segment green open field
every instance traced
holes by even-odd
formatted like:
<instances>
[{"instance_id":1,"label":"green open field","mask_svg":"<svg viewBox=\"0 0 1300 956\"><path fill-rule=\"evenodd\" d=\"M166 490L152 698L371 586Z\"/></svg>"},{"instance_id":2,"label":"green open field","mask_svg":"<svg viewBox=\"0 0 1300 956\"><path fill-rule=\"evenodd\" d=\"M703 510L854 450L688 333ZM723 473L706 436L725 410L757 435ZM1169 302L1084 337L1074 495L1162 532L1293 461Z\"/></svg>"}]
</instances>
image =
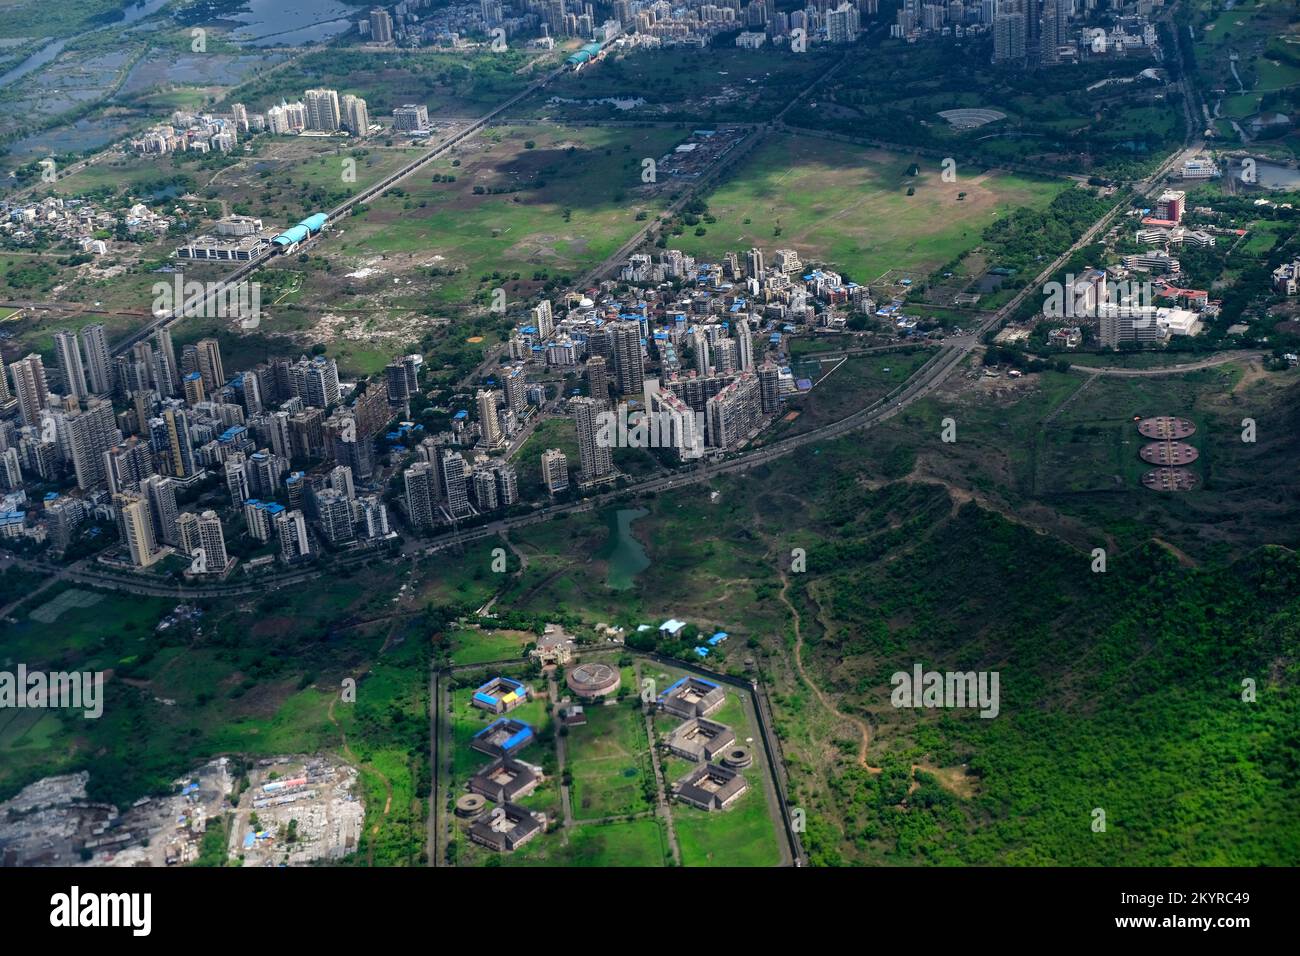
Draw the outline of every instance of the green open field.
<instances>
[{"instance_id":1,"label":"green open field","mask_svg":"<svg viewBox=\"0 0 1300 956\"><path fill-rule=\"evenodd\" d=\"M943 182L936 161L808 137L785 136L772 139L745 161L724 184L707 196L709 214L717 219L699 237L688 230L668 243L698 257L718 259L727 251L741 251L755 245L765 248L794 248L804 262L825 264L859 283L872 282L891 268L925 275L978 244L984 227L1013 208L1043 208L1066 186L1060 182L1006 173L957 169L957 182ZM911 178L905 174L913 161L921 163L920 175Z\"/></svg>"},{"instance_id":2,"label":"green open field","mask_svg":"<svg viewBox=\"0 0 1300 956\"><path fill-rule=\"evenodd\" d=\"M808 378L817 383L811 391L787 400L784 413L775 426L761 437L760 444L775 441L837 421L873 403L904 383L920 367L934 355L931 349L918 347L915 351L902 351L835 358L797 360L792 367L797 378Z\"/></svg>"},{"instance_id":3,"label":"green open field","mask_svg":"<svg viewBox=\"0 0 1300 956\"><path fill-rule=\"evenodd\" d=\"M749 533L738 535L723 532L723 524L737 514L749 514L753 504L726 495L713 501L709 485L694 485L666 497L641 498L636 502L651 512L631 525L637 539L650 544L650 563L633 578L633 587L621 591L610 588L608 562L600 556L610 554L611 536L617 532L608 512L570 516L512 532L512 542L529 557L529 569L508 583L501 599L507 607L533 612L561 606L587 620L611 622L633 631L641 624L657 625L672 616L691 621L710 634L719 628L733 634L733 649L750 634L758 635L777 626L780 616L752 603L753 590L771 579L772 568L764 542ZM762 497L760 507L781 507L785 494L779 491ZM738 651L722 651L724 658Z\"/></svg>"},{"instance_id":4,"label":"green open field","mask_svg":"<svg viewBox=\"0 0 1300 956\"><path fill-rule=\"evenodd\" d=\"M572 793L574 817L580 820L644 812L653 808L653 776L646 732L639 698L631 695L611 706L590 706L586 708L587 725L571 728L567 736L567 765L573 776Z\"/></svg>"},{"instance_id":5,"label":"green open field","mask_svg":"<svg viewBox=\"0 0 1300 956\"><path fill-rule=\"evenodd\" d=\"M451 661L454 665L485 663L491 661L498 661L521 657L525 646L536 640L536 635L519 631L491 631L467 628L454 631L450 636L453 646Z\"/></svg>"},{"instance_id":6,"label":"green open field","mask_svg":"<svg viewBox=\"0 0 1300 956\"><path fill-rule=\"evenodd\" d=\"M432 300L438 304L466 304L500 284L512 299L541 283L533 275L570 276L605 259L634 231L637 211L656 211L662 202L646 192L640 181L641 158L661 156L686 134L674 129L608 129L548 127L491 128L393 193L373 203L367 212L342 225L326 252L333 261L375 262L371 267L389 273L406 261L433 271Z\"/></svg>"},{"instance_id":7,"label":"green open field","mask_svg":"<svg viewBox=\"0 0 1300 956\"><path fill-rule=\"evenodd\" d=\"M488 538L466 544L463 549L453 552L454 559L449 563L444 555L425 556L418 560L407 583L410 589L409 597L405 598L410 606L420 608L430 605L477 609L493 595L500 584L500 575L492 570L493 551L502 545L499 539Z\"/></svg>"},{"instance_id":8,"label":"green open field","mask_svg":"<svg viewBox=\"0 0 1300 956\"><path fill-rule=\"evenodd\" d=\"M778 865L780 858L773 830L773 822L759 793L751 788L736 804L724 811L705 812L682 804L675 804L673 809L675 830L685 866L757 867Z\"/></svg>"},{"instance_id":9,"label":"green open field","mask_svg":"<svg viewBox=\"0 0 1300 956\"><path fill-rule=\"evenodd\" d=\"M515 853L496 855L463 839L461 857L462 864L478 864L508 866L585 867L663 867L671 864L671 854L663 822L653 816L634 819L594 824L578 824L560 834L539 835Z\"/></svg>"},{"instance_id":10,"label":"green open field","mask_svg":"<svg viewBox=\"0 0 1300 956\"><path fill-rule=\"evenodd\" d=\"M575 827L570 835L568 848L557 852L554 865L597 866L637 866L656 867L668 865L671 858L663 823L656 818L643 818L636 820Z\"/></svg>"},{"instance_id":11,"label":"green open field","mask_svg":"<svg viewBox=\"0 0 1300 956\"><path fill-rule=\"evenodd\" d=\"M1195 361L1197 357L1186 353L1155 351L1131 352L1113 352L1107 351L1096 353L1065 352L1063 356L1072 366L1133 369L1151 369L1164 368Z\"/></svg>"}]
</instances>

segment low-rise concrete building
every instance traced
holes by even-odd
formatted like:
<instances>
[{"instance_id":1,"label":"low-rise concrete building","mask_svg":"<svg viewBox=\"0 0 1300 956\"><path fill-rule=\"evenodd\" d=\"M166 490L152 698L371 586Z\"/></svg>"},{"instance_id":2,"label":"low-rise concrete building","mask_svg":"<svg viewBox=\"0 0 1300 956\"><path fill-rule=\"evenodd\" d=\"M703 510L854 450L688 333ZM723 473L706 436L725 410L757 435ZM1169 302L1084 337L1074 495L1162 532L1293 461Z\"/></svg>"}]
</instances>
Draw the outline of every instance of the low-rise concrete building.
<instances>
[{"instance_id":1,"label":"low-rise concrete building","mask_svg":"<svg viewBox=\"0 0 1300 956\"><path fill-rule=\"evenodd\" d=\"M665 743L670 752L685 759L697 762L708 762L736 741L734 730L726 725L702 718L693 718L684 722L669 734Z\"/></svg>"},{"instance_id":2,"label":"low-rise concrete building","mask_svg":"<svg viewBox=\"0 0 1300 956\"><path fill-rule=\"evenodd\" d=\"M498 714L504 714L525 703L532 698L532 689L517 680L503 676L497 676L477 688L472 698L473 706Z\"/></svg>"},{"instance_id":3,"label":"low-rise concrete building","mask_svg":"<svg viewBox=\"0 0 1300 956\"><path fill-rule=\"evenodd\" d=\"M545 816L540 813L533 813L521 806L508 802L498 806L492 813L483 815L469 827L469 836L471 840L485 847L501 852L514 851L545 830Z\"/></svg>"},{"instance_id":4,"label":"low-rise concrete building","mask_svg":"<svg viewBox=\"0 0 1300 956\"><path fill-rule=\"evenodd\" d=\"M718 764L703 764L673 784L672 792L676 799L706 811L725 809L742 796L749 788L745 778L738 772Z\"/></svg>"},{"instance_id":5,"label":"low-rise concrete building","mask_svg":"<svg viewBox=\"0 0 1300 956\"><path fill-rule=\"evenodd\" d=\"M544 633L539 639L535 648L529 652L530 657L534 658L544 665L554 664L563 666L568 664L573 658L575 643L572 638L556 625L547 625Z\"/></svg>"},{"instance_id":6,"label":"low-rise concrete building","mask_svg":"<svg viewBox=\"0 0 1300 956\"><path fill-rule=\"evenodd\" d=\"M717 684L699 677L684 677L675 682L659 696L658 706L666 712L687 719L707 716L722 706L725 699L725 691Z\"/></svg>"},{"instance_id":7,"label":"low-rise concrete building","mask_svg":"<svg viewBox=\"0 0 1300 956\"><path fill-rule=\"evenodd\" d=\"M468 785L471 792L477 793L498 804L506 804L525 797L534 791L544 778L539 768L508 757L502 757L483 768L469 780Z\"/></svg>"},{"instance_id":8,"label":"low-rise concrete building","mask_svg":"<svg viewBox=\"0 0 1300 956\"><path fill-rule=\"evenodd\" d=\"M533 741L534 733L531 727L523 722L502 717L474 735L470 743L471 748L493 756L505 757L512 756Z\"/></svg>"}]
</instances>

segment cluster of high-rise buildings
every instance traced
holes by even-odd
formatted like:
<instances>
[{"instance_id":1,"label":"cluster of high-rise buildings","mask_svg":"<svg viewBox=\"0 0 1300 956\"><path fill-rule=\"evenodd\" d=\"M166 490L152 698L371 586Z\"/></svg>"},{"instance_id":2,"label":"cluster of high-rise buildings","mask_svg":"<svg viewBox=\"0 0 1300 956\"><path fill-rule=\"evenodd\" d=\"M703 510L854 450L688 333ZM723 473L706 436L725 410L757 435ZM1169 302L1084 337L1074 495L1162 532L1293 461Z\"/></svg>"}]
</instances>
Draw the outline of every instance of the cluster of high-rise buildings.
<instances>
[{"instance_id":1,"label":"cluster of high-rise buildings","mask_svg":"<svg viewBox=\"0 0 1300 956\"><path fill-rule=\"evenodd\" d=\"M337 89L306 89L302 100L292 103L284 101L267 109L262 116L261 127L274 134L333 133L344 131L354 136L366 136L371 124L366 100L352 94L339 95ZM250 126L258 123L258 114L248 114ZM233 108L240 108L242 104L235 104Z\"/></svg>"},{"instance_id":2,"label":"cluster of high-rise buildings","mask_svg":"<svg viewBox=\"0 0 1300 956\"><path fill-rule=\"evenodd\" d=\"M582 372L586 394L567 398L566 408L574 420L578 460L571 463L560 449L546 449L540 463L544 484L554 494L569 488L571 464L581 486L615 478L614 448L629 446L666 448L670 457L683 461L735 451L754 438L779 411L784 398L801 387L790 369L779 360L786 337L812 327L833 327L842 321L841 310L871 307L865 289L826 269L806 269L796 250L779 248L770 259L758 248L727 254L718 263L701 263L677 250L630 256L617 281L604 282L600 288L570 293L558 305L547 299L532 307L513 332L508 346L512 377L533 368L551 373Z\"/></svg>"},{"instance_id":3,"label":"cluster of high-rise buildings","mask_svg":"<svg viewBox=\"0 0 1300 956\"><path fill-rule=\"evenodd\" d=\"M194 574L225 574L234 565L224 543L223 516L210 508L188 515L177 500L209 495L213 483L229 492L227 523L243 521L242 534L288 562L309 558L324 544L338 548L391 536L386 505L381 496L375 439L416 389L417 362L397 394L388 376L360 384L345 401L334 360L321 356L269 359L246 371L227 372L218 341L209 337L176 349L167 328L113 356L102 324L59 331L54 335L54 366L47 370L43 356L32 353L10 364L0 384L0 471L8 507L21 506L25 520L5 532L50 540L64 550L87 521L117 521L122 562L145 568L174 552L186 557ZM394 363L405 371L410 358Z\"/></svg>"},{"instance_id":4,"label":"cluster of high-rise buildings","mask_svg":"<svg viewBox=\"0 0 1300 956\"><path fill-rule=\"evenodd\" d=\"M1180 261L1173 253L1181 245L1212 246L1216 240L1211 230L1228 231L1209 224L1203 229L1189 229L1183 224L1186 196L1183 190L1167 189L1158 195L1152 208L1131 211L1142 222L1134 237L1136 244L1153 248L1122 256L1104 268L1089 268L1065 277L1063 297L1047 297L1043 312L1050 318L1070 317L1074 324L1049 330L1049 344L1072 349L1083 343L1083 332L1088 329L1102 347L1117 348L1126 345L1159 345L1179 336L1196 336L1202 332L1206 321L1218 316L1220 303L1210 298L1209 291L1188 287ZM1201 212L1212 215L1212 209L1202 207Z\"/></svg>"},{"instance_id":5,"label":"cluster of high-rise buildings","mask_svg":"<svg viewBox=\"0 0 1300 956\"><path fill-rule=\"evenodd\" d=\"M1034 60L1043 64L1057 63L1061 56L1061 48L1068 43L1072 0L991 0L983 0L979 7L980 21L991 22L993 34L995 62Z\"/></svg>"},{"instance_id":6,"label":"cluster of high-rise buildings","mask_svg":"<svg viewBox=\"0 0 1300 956\"><path fill-rule=\"evenodd\" d=\"M404 474L405 501L409 523L416 529L425 530L485 513L508 509L521 501L516 469L503 454L509 441L544 402L545 391L541 385L527 386L523 364L516 363L501 369L502 388L480 388L475 395L476 425L469 426L469 414L463 410L454 420L452 431L423 438L414 448L415 458ZM391 396L398 397L406 393L415 356L403 356L389 366L386 373Z\"/></svg>"},{"instance_id":7,"label":"cluster of high-rise buildings","mask_svg":"<svg viewBox=\"0 0 1300 956\"><path fill-rule=\"evenodd\" d=\"M676 250L630 257L618 280L531 306L511 336L504 361L488 387L477 389L471 409L455 412L451 431L421 439L403 476L405 512L412 527L431 530L519 503L517 471L511 460L523 445L527 423L542 414L563 414L572 418L577 456L554 447L518 467L539 468L543 486L552 496L617 479L616 450L624 446L663 449L668 464L736 451L757 436L779 412L785 397L801 389L790 367L779 362L781 342L808 327L833 324L835 312L865 301L863 289L824 269L806 270L796 250L778 249L770 261L761 249L726 255L720 263L700 263ZM400 401L408 392L413 356L390 363L385 373L392 398ZM580 375L584 386L549 403L546 380Z\"/></svg>"},{"instance_id":8,"label":"cluster of high-rise buildings","mask_svg":"<svg viewBox=\"0 0 1300 956\"><path fill-rule=\"evenodd\" d=\"M1105 28L1085 26L1104 6L1096 0L916 0L903 0L890 27L891 36L913 42L941 37L993 36L993 62L1048 65L1103 55L1124 55L1130 51L1157 46L1156 30L1149 18L1159 0L1144 0L1132 6L1133 12L1108 16Z\"/></svg>"},{"instance_id":9,"label":"cluster of high-rise buildings","mask_svg":"<svg viewBox=\"0 0 1300 956\"><path fill-rule=\"evenodd\" d=\"M168 123L153 127L129 141L129 148L140 154L162 155L176 151L228 152L238 144L241 136L263 132L281 135L309 134L324 135L342 132L358 137L368 135L371 124L367 103L363 98L331 89L308 89L301 100L290 102L284 99L262 112L250 112L244 103L232 103L228 114L194 113L179 110L173 113Z\"/></svg>"},{"instance_id":10,"label":"cluster of high-rise buildings","mask_svg":"<svg viewBox=\"0 0 1300 956\"><path fill-rule=\"evenodd\" d=\"M1154 6L1149 2L1138 4L1139 13L1109 18L1107 28L1085 25L1099 9L1095 0L980 0L978 22L992 29L994 44L994 62L1025 62L1048 66L1063 62L1102 56L1123 56L1133 51L1154 49L1158 42L1155 25L1148 18ZM968 24L974 14L969 3L965 11Z\"/></svg>"},{"instance_id":11,"label":"cluster of high-rise buildings","mask_svg":"<svg viewBox=\"0 0 1300 956\"><path fill-rule=\"evenodd\" d=\"M687 0L678 4L660 0L615 0L595 3L576 0L478 0L472 3L433 4L432 0L411 0L389 7L372 9L367 17L356 23L361 42L410 45L466 46L498 31L511 46L527 38L528 46L552 48L557 40L576 38L598 45L643 46L649 47L681 45L703 47L718 33L740 29L748 36L785 44L799 29L809 42L851 43L859 33L863 19L878 13L880 0L813 0L797 11L778 9L774 0Z\"/></svg>"},{"instance_id":12,"label":"cluster of high-rise buildings","mask_svg":"<svg viewBox=\"0 0 1300 956\"><path fill-rule=\"evenodd\" d=\"M1058 56L1057 48L1067 42L1067 30L1076 0L951 0L947 2L930 2L926 0L903 0L890 27L891 36L912 42L931 37L962 37L993 33L995 62L1032 60L1055 61Z\"/></svg>"},{"instance_id":13,"label":"cluster of high-rise buildings","mask_svg":"<svg viewBox=\"0 0 1300 956\"><path fill-rule=\"evenodd\" d=\"M514 466L504 459L481 455L467 457L463 448L428 437L416 447L417 460L406 469L403 477L408 521L416 531L426 531L480 514L508 508L519 502L518 476Z\"/></svg>"},{"instance_id":14,"label":"cluster of high-rise buildings","mask_svg":"<svg viewBox=\"0 0 1300 956\"><path fill-rule=\"evenodd\" d=\"M822 41L832 44L845 44L855 42L861 30L863 17L878 13L878 0L860 0L854 4L845 0L837 5L825 4L809 4L804 10L778 11L764 3L750 3L741 12L744 18L736 20L729 16L724 17L724 22L741 23L746 28L736 37L735 46L747 49L759 49L769 44L797 48L799 39L805 44Z\"/></svg>"}]
</instances>

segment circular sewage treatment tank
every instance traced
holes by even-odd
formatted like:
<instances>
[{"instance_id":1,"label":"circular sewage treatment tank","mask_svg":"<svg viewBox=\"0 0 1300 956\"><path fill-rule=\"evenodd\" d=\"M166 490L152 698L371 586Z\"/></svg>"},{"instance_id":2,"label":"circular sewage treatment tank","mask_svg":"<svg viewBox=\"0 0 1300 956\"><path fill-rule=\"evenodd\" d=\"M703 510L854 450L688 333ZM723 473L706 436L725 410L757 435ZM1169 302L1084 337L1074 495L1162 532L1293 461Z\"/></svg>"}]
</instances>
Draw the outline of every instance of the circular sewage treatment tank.
<instances>
[{"instance_id":1,"label":"circular sewage treatment tank","mask_svg":"<svg viewBox=\"0 0 1300 956\"><path fill-rule=\"evenodd\" d=\"M1189 419L1173 416L1157 416L1142 419L1138 425L1138 431L1144 437L1155 440L1172 441L1181 440L1191 436L1196 430L1196 426Z\"/></svg>"},{"instance_id":2,"label":"circular sewage treatment tank","mask_svg":"<svg viewBox=\"0 0 1300 956\"><path fill-rule=\"evenodd\" d=\"M1177 441L1157 441L1146 445L1138 452L1143 461L1152 465L1168 467L1175 467L1189 464L1195 461L1199 456L1198 449L1186 443Z\"/></svg>"},{"instance_id":3,"label":"circular sewage treatment tank","mask_svg":"<svg viewBox=\"0 0 1300 956\"><path fill-rule=\"evenodd\" d=\"M722 764L731 769L738 770L750 767L753 762L752 754L746 747L736 746L727 749L722 756Z\"/></svg>"},{"instance_id":4,"label":"circular sewage treatment tank","mask_svg":"<svg viewBox=\"0 0 1300 956\"><path fill-rule=\"evenodd\" d=\"M479 793L469 793L462 796L456 801L455 810L456 815L463 818L474 818L482 813L486 805L486 799Z\"/></svg>"},{"instance_id":5,"label":"circular sewage treatment tank","mask_svg":"<svg viewBox=\"0 0 1300 956\"><path fill-rule=\"evenodd\" d=\"M588 699L606 696L617 691L621 684L621 677L618 669L603 663L584 663L571 668L566 675L566 684L574 694Z\"/></svg>"},{"instance_id":6,"label":"circular sewage treatment tank","mask_svg":"<svg viewBox=\"0 0 1300 956\"><path fill-rule=\"evenodd\" d=\"M1160 467L1147 472L1142 477L1142 484L1150 490L1172 492L1193 490L1198 483L1198 478L1192 471L1182 468Z\"/></svg>"}]
</instances>

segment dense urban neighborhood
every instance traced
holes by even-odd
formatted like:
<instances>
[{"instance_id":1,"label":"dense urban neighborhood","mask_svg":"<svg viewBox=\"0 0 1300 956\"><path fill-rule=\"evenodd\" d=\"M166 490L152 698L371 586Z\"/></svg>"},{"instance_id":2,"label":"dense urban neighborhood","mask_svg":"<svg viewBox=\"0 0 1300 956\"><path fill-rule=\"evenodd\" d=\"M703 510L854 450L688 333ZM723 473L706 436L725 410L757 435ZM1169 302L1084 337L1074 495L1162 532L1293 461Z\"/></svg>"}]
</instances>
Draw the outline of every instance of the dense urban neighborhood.
<instances>
[{"instance_id":1,"label":"dense urban neighborhood","mask_svg":"<svg viewBox=\"0 0 1300 956\"><path fill-rule=\"evenodd\" d=\"M555 868L949 867L1029 900L1047 890L986 869L1116 868L1088 919L1148 914L1110 889L1139 866L1181 892L1184 868L1214 867L1214 890L1245 887L1227 867L1271 871L1300 864L1296 790L1300 337L1300 13L1281 0L480 0L130 0L0 0L0 624L0 866L155 871L309 866L322 883L350 868ZM1170 918L1238 920L1248 899ZM1042 904L1076 921L1085 897Z\"/></svg>"}]
</instances>

